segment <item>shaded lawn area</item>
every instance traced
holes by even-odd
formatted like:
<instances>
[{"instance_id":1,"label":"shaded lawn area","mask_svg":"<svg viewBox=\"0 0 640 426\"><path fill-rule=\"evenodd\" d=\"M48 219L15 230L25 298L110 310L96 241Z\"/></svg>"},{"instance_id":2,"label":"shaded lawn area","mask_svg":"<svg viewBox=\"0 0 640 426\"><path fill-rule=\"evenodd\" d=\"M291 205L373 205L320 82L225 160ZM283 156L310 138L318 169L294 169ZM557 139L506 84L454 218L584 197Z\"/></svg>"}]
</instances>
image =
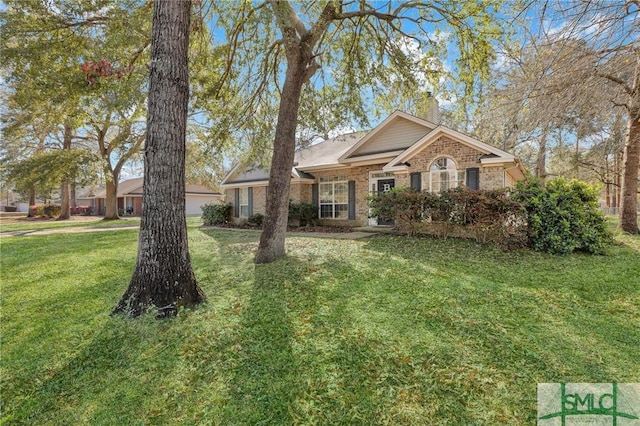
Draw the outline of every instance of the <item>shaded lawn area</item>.
<instances>
[{"instance_id":1,"label":"shaded lawn area","mask_svg":"<svg viewBox=\"0 0 640 426\"><path fill-rule=\"evenodd\" d=\"M251 261L260 234L250 231L209 230L191 227L190 246L196 275L209 299L207 304L170 320L110 318L108 314L126 288L135 263L137 230L2 238L1 378L2 424L409 424L536 424L536 384L543 382L640 382L640 237L618 236L625 242L611 247L609 255L556 257L525 251L508 253L467 241L383 236L354 241L301 238L288 239L289 256L272 264L255 266Z\"/></svg>"}]
</instances>

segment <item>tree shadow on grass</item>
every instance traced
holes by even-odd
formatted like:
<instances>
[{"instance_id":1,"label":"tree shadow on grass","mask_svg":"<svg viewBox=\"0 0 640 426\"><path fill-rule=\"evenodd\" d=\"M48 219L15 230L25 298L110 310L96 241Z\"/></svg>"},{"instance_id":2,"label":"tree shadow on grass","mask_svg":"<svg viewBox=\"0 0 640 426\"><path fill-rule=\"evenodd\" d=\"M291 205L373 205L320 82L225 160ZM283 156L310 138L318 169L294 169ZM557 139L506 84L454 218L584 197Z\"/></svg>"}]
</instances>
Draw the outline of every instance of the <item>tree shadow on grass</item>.
<instances>
[{"instance_id":1,"label":"tree shadow on grass","mask_svg":"<svg viewBox=\"0 0 640 426\"><path fill-rule=\"evenodd\" d=\"M171 418L169 413L178 404L171 394L159 392L162 387L171 388L169 384L175 376L174 367L180 360L177 342L159 330L165 327L152 318L133 321L123 318L116 318L107 320L86 345L80 348L68 348L69 353L57 353L58 363L68 356L67 362L58 368L54 363L40 375L33 377L34 382L29 384L30 390L19 397L20 403L10 415L8 424L89 424L146 424L155 420Z\"/></svg>"},{"instance_id":2,"label":"tree shadow on grass","mask_svg":"<svg viewBox=\"0 0 640 426\"><path fill-rule=\"evenodd\" d=\"M313 305L315 297L311 288L306 290L303 295L298 287L301 282L304 266L294 258L289 257L269 264L255 266L253 287L249 301L244 310L236 342L230 349L237 351L237 362L232 372L230 400L225 410L223 424L292 424L292 406L303 385L300 379L300 374L304 366L300 365L293 351L294 329L292 322L302 297L306 299L304 303Z\"/></svg>"}]
</instances>

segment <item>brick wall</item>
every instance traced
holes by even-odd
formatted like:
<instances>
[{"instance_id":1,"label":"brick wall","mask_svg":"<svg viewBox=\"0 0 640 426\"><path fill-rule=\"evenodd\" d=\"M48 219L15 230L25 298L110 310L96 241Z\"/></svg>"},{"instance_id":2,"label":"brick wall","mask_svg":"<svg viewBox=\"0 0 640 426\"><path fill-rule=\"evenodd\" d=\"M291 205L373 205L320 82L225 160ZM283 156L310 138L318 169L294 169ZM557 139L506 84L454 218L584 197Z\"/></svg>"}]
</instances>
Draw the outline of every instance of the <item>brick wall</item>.
<instances>
[{"instance_id":1,"label":"brick wall","mask_svg":"<svg viewBox=\"0 0 640 426\"><path fill-rule=\"evenodd\" d=\"M255 214L259 213L264 215L266 211L266 186L259 186L257 187L253 187L253 213Z\"/></svg>"},{"instance_id":2,"label":"brick wall","mask_svg":"<svg viewBox=\"0 0 640 426\"><path fill-rule=\"evenodd\" d=\"M496 167L482 167L480 171L480 188L487 190L503 188L505 185L505 179L504 177L505 173L502 166Z\"/></svg>"},{"instance_id":3,"label":"brick wall","mask_svg":"<svg viewBox=\"0 0 640 426\"><path fill-rule=\"evenodd\" d=\"M461 143L452 140L443 136L407 161L412 165L409 168L409 173L429 171L431 165L434 160L440 157L445 156L452 158L455 162L458 170L463 170L476 167L480 168L479 185L480 189L495 189L504 187L504 173L502 166L490 167L482 167L479 159L484 153ZM403 184L408 185L408 182Z\"/></svg>"},{"instance_id":4,"label":"brick wall","mask_svg":"<svg viewBox=\"0 0 640 426\"><path fill-rule=\"evenodd\" d=\"M350 168L351 169L340 169L325 171L313 172L319 183L320 178L332 178L336 176L345 176L347 181L351 180L355 181L356 215L356 220L336 220L326 219L321 221L322 224L330 225L351 226L366 226L368 223L369 208L367 198L369 191L369 171L381 171L383 164L374 165Z\"/></svg>"},{"instance_id":5,"label":"brick wall","mask_svg":"<svg viewBox=\"0 0 640 426\"><path fill-rule=\"evenodd\" d=\"M292 201L298 203L312 203L312 183L302 183L296 182L291 184L289 198Z\"/></svg>"},{"instance_id":6,"label":"brick wall","mask_svg":"<svg viewBox=\"0 0 640 426\"><path fill-rule=\"evenodd\" d=\"M253 214L259 213L264 215L266 210L266 186L254 186L253 189ZM231 203L233 206L235 202L235 188L227 188L224 192L224 203ZM234 215L234 210L232 210L232 223L241 223L246 221L246 218L236 218Z\"/></svg>"},{"instance_id":7,"label":"brick wall","mask_svg":"<svg viewBox=\"0 0 640 426\"><path fill-rule=\"evenodd\" d=\"M408 160L411 165L408 172L423 172L428 171L433 161L438 158L444 156L452 158L456 163L458 169L464 169L474 167L480 167L479 157L483 156L483 153L464 144L457 142L445 137L441 137L423 150Z\"/></svg>"}]
</instances>

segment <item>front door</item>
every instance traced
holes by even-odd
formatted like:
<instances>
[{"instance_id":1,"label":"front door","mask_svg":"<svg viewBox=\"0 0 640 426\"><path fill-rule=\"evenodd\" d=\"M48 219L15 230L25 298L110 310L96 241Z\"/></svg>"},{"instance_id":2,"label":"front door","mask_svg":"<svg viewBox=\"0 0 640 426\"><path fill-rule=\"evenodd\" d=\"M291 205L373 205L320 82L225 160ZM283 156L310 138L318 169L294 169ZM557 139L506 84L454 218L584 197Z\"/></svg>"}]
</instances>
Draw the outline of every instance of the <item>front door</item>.
<instances>
[{"instance_id":1,"label":"front door","mask_svg":"<svg viewBox=\"0 0 640 426\"><path fill-rule=\"evenodd\" d=\"M380 193L387 192L395 187L395 179L385 179L383 180L377 180L377 192ZM377 223L379 225L394 225L394 220L387 221L378 218Z\"/></svg>"}]
</instances>

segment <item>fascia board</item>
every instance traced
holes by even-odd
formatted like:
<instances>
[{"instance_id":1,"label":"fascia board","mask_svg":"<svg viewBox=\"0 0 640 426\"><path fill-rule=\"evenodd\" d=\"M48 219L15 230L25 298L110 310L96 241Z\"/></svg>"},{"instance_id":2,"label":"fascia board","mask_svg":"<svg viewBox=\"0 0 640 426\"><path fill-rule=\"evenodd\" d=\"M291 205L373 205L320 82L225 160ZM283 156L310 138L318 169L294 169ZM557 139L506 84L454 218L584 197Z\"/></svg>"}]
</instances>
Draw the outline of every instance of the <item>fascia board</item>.
<instances>
[{"instance_id":1,"label":"fascia board","mask_svg":"<svg viewBox=\"0 0 640 426\"><path fill-rule=\"evenodd\" d=\"M504 162L509 160L513 161L515 157L507 152L478 140L469 136L449 128L443 127L442 130L444 133L452 137L460 140L460 142L465 143L470 146L488 153L494 154L500 157Z\"/></svg>"},{"instance_id":2,"label":"fascia board","mask_svg":"<svg viewBox=\"0 0 640 426\"><path fill-rule=\"evenodd\" d=\"M311 166L306 167L298 166L296 168L304 172L321 171L319 170L341 169L350 167L346 164L336 163L332 164L328 164Z\"/></svg>"},{"instance_id":3,"label":"fascia board","mask_svg":"<svg viewBox=\"0 0 640 426\"><path fill-rule=\"evenodd\" d=\"M315 183L315 179L307 178L294 178L290 181L293 183Z\"/></svg>"},{"instance_id":4,"label":"fascia board","mask_svg":"<svg viewBox=\"0 0 640 426\"><path fill-rule=\"evenodd\" d=\"M236 188L251 187L264 186L268 186L268 181L244 181L246 182L228 183L224 183L219 186L222 188Z\"/></svg>"},{"instance_id":5,"label":"fascia board","mask_svg":"<svg viewBox=\"0 0 640 426\"><path fill-rule=\"evenodd\" d=\"M222 180L222 185L225 185L225 183L237 170L240 166L240 164L238 164L232 168L224 177Z\"/></svg>"},{"instance_id":6,"label":"fascia board","mask_svg":"<svg viewBox=\"0 0 640 426\"><path fill-rule=\"evenodd\" d=\"M381 164L387 164L403 151L396 151L390 155L387 153L383 156L371 156L363 157L357 161L355 160L349 162L348 165L351 167L357 167L370 165Z\"/></svg>"},{"instance_id":7,"label":"fascia board","mask_svg":"<svg viewBox=\"0 0 640 426\"><path fill-rule=\"evenodd\" d=\"M513 158L504 158L497 157L493 158L484 158L479 161L483 165L491 166L492 165L499 165L511 163L515 163L515 159Z\"/></svg>"},{"instance_id":8,"label":"fascia board","mask_svg":"<svg viewBox=\"0 0 640 426\"><path fill-rule=\"evenodd\" d=\"M385 166L384 166L382 170L385 172L406 172L408 171L408 167L403 165L391 166L389 164Z\"/></svg>"}]
</instances>

